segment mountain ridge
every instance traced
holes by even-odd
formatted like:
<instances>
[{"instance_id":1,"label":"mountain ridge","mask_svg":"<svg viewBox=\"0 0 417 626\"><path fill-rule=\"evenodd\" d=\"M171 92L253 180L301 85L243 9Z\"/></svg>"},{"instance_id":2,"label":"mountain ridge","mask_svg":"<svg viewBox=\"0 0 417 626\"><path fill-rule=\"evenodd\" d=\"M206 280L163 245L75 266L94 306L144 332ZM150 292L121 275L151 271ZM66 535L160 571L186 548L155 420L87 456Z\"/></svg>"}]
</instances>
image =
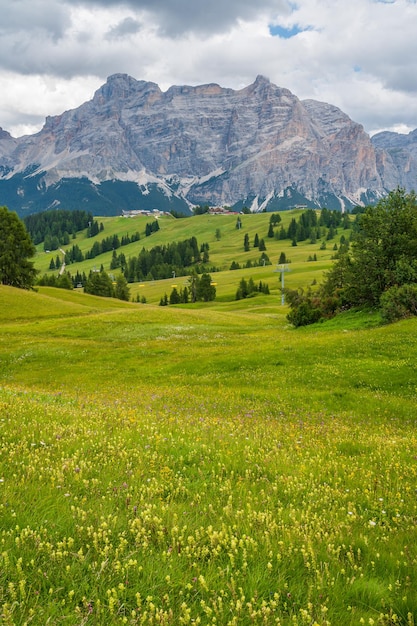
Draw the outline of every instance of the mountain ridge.
<instances>
[{"instance_id":1,"label":"mountain ridge","mask_svg":"<svg viewBox=\"0 0 417 626\"><path fill-rule=\"evenodd\" d=\"M314 100L300 100L286 88L278 87L260 74L252 84L238 90L221 87L217 84L172 86L164 93L156 83L135 79L126 74L113 74L95 93L92 99L73 109L56 116L48 116L42 129L36 134L16 139L0 128L0 195L12 209L22 215L57 206L64 208L86 208L96 214L117 214L122 210L154 207L187 213L197 204L224 205L240 208L245 205L254 210L275 210L300 204L315 207L344 208L377 200L397 185L410 189L417 186L417 131L406 141L381 133L371 140L360 124L352 120L336 106Z\"/></svg>"}]
</instances>

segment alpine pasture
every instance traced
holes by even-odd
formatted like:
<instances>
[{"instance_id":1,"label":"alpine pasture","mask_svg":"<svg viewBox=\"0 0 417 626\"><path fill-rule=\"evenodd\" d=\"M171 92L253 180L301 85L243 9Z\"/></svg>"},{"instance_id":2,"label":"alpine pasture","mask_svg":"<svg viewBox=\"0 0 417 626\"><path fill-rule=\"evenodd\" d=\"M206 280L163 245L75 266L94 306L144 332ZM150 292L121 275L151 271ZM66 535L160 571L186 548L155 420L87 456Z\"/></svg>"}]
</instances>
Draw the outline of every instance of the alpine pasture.
<instances>
[{"instance_id":1,"label":"alpine pasture","mask_svg":"<svg viewBox=\"0 0 417 626\"><path fill-rule=\"evenodd\" d=\"M242 215L242 228L236 229L236 216L198 216L186 219L161 218L161 230L123 249L127 257L145 247L196 236L199 244L208 242L217 294L215 302L159 307L160 296L187 282L185 277L131 284L131 297L144 296L146 304L91 296L81 292L43 287L34 292L0 286L0 622L8 626L152 624L337 626L415 624L417 620L417 425L416 394L417 318L383 326L376 312L349 312L321 324L295 330L286 322L287 307L281 305L280 274L275 271L282 250L290 261L284 281L293 288L314 285L329 265L340 230L333 241L297 244L267 238L269 214ZM103 218L103 236L145 230L146 217L131 219ZM269 283L270 293L236 301L234 297L241 278ZM112 253L66 268L85 272L102 263L108 271ZM260 254L251 244L256 233L264 238L271 265L256 264ZM51 255L39 247L35 263L42 273L48 271ZM92 244L81 232L76 243L86 251ZM250 251L243 251L243 236L250 233ZM282 213L284 224L297 213ZM229 271L234 260L242 269ZM243 267L249 258L255 265Z\"/></svg>"}]
</instances>

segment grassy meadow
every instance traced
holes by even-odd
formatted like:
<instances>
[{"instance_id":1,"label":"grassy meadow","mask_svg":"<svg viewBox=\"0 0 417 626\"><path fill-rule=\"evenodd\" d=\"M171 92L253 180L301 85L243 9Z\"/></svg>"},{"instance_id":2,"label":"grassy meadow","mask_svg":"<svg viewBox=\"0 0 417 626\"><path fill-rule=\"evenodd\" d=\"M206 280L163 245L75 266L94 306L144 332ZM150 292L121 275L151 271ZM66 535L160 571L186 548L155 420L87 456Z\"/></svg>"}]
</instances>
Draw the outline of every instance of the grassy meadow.
<instances>
[{"instance_id":1,"label":"grassy meadow","mask_svg":"<svg viewBox=\"0 0 417 626\"><path fill-rule=\"evenodd\" d=\"M285 281L291 287L311 285L331 263L333 242L324 250L305 242L293 248L290 243L266 239L268 215L242 216L243 229L235 231L236 216L202 216L181 220L164 218L159 232L132 245L132 251L193 236L210 243L210 263L221 270L213 274L218 295L214 303L157 307L160 297L171 290L172 280L132 286L132 295L142 289L148 304L139 304L44 287L32 293L0 285L0 623L10 626L152 624L342 626L362 624L415 626L417 622L417 425L416 394L417 318L382 327L377 313L350 312L325 323L295 330L286 323L287 306L281 306L279 274L273 273L281 250L292 259ZM259 258L259 251L242 252L245 231L264 236L272 266L228 271L231 262ZM235 302L234 295L241 277L268 282L272 293ZM137 231L138 221L103 217L104 235ZM107 270L111 254L69 267L70 271L102 262ZM37 251L36 266L46 272L51 254ZM91 242L78 235L77 244L89 250ZM306 261L315 252L318 261Z\"/></svg>"},{"instance_id":2,"label":"grassy meadow","mask_svg":"<svg viewBox=\"0 0 417 626\"><path fill-rule=\"evenodd\" d=\"M279 275L271 271L271 266L258 265L262 253L252 245L256 234L265 241L266 252L275 270L282 251L290 261L291 272L286 273L285 280L286 286L293 288L300 286L307 287L310 281L319 279L324 269L329 268L330 258L334 255L333 246L338 244L342 235L349 236L349 231L340 230L333 240L326 242L326 250L320 250L321 240L313 245L306 241L293 248L289 240L278 241L267 237L270 214L241 215L242 229L236 229L237 215L213 215L205 214L185 219L176 219L168 215L159 218L160 230L145 238L145 225L152 222L154 218L145 216L130 218L118 217L114 218L95 218L104 225L104 230L93 238L87 238L86 231L77 234L77 238L62 249L69 249L76 243L84 254L91 249L94 242L118 234L120 238L124 235L139 232L141 237L140 241L118 248L117 253L124 253L127 259L131 256L138 256L143 247L150 249L158 245L166 245L173 241L182 241L196 235L199 246L204 243L209 243L209 268L214 267L219 271L210 274L217 284L217 300L233 300L241 277L265 281L277 292L280 288ZM148 303L158 303L165 292L169 296L174 285L179 289L187 284L186 276L164 281L149 281L131 284L131 297L144 296ZM78 271L88 274L91 269L99 269L102 264L106 271L117 274L117 270L110 270L112 252L108 252L89 260L67 266L67 270L73 275ZM44 252L42 243L37 248L35 263L41 274L48 272L51 259L62 258L62 254L58 251ZM281 213L283 225L287 228L292 218L298 219L302 211L294 210ZM245 253L243 244L245 233L249 236L250 250ZM241 265L242 270L228 271L233 260ZM243 267L249 261L260 266L248 270ZM309 256L317 255L317 261L307 263ZM293 271L297 271L298 276L293 278ZM218 230L220 234L220 240L215 236ZM280 224L274 229L279 232Z\"/></svg>"}]
</instances>

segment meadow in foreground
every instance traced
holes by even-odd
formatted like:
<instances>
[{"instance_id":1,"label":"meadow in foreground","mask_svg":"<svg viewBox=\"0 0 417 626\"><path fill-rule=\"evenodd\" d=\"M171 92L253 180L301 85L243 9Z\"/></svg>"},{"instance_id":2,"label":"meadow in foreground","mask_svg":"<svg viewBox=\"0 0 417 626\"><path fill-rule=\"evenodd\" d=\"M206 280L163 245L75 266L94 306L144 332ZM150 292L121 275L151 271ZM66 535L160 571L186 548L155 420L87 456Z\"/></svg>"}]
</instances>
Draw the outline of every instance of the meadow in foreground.
<instances>
[{"instance_id":1,"label":"meadow in foreground","mask_svg":"<svg viewBox=\"0 0 417 626\"><path fill-rule=\"evenodd\" d=\"M296 625L415 624L417 613L417 544L416 381L413 366L416 355L416 320L364 330L353 314L338 322L298 331L288 328L280 309L264 302L267 312L217 307L185 310L110 302L73 293L62 300L54 289L32 295L1 287L0 302L16 315L3 315L0 342L0 438L0 610L2 624L83 624L214 624L223 625L286 624Z\"/></svg>"}]
</instances>

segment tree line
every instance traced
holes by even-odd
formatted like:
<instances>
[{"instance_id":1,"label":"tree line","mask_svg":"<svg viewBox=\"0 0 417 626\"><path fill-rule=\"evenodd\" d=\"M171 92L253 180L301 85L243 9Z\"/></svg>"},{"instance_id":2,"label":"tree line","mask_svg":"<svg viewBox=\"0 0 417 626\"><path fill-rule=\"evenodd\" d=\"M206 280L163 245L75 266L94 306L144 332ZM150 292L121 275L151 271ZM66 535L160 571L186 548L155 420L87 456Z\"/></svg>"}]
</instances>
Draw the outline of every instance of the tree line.
<instances>
[{"instance_id":1,"label":"tree line","mask_svg":"<svg viewBox=\"0 0 417 626\"><path fill-rule=\"evenodd\" d=\"M164 306L176 304L186 304L190 302L194 303L198 301L210 302L214 300L216 296L216 288L212 281L210 274L204 272L200 277L196 271L192 271L185 286L178 291L177 286L173 286L169 299L166 293L161 299L159 305Z\"/></svg>"},{"instance_id":2,"label":"tree line","mask_svg":"<svg viewBox=\"0 0 417 626\"><path fill-rule=\"evenodd\" d=\"M127 282L132 283L144 280L156 280L188 275L190 266L194 268L198 275L205 271L205 265L209 260L209 243L203 243L200 247L195 236L180 242L175 242L165 245L159 245L148 250L143 248L139 255L127 258L122 251L119 255L114 248L109 271L120 270ZM84 260L84 256L78 246L74 245L65 255L65 263L69 264ZM74 276L69 273L73 286L85 286L88 277L85 272L81 273L78 270ZM39 284L51 286L58 286L56 277L49 277L45 275L40 280ZM49 269L57 269L62 266L59 256L55 260L51 259ZM99 271L105 271L102 266ZM62 278L60 282L66 282Z\"/></svg>"},{"instance_id":3,"label":"tree line","mask_svg":"<svg viewBox=\"0 0 417 626\"><path fill-rule=\"evenodd\" d=\"M88 250L84 255L77 243L66 251L65 256L65 261L66 265L78 262L81 262L87 259L93 259L100 255L112 250L114 251L121 247L140 240L140 235L138 231L132 235L127 234L121 237L121 238L116 234L105 238L100 241L95 241L90 250ZM59 261L59 256L55 262L51 259L50 269L58 269L57 261Z\"/></svg>"},{"instance_id":4,"label":"tree line","mask_svg":"<svg viewBox=\"0 0 417 626\"><path fill-rule=\"evenodd\" d=\"M93 237L104 229L102 222L100 224L93 218L92 214L82 210L75 210L55 209L35 214L29 215L24 218L24 223L29 234L32 240L35 245L44 242L44 250L54 250L58 249L60 245L69 245L71 238L75 239L76 233L87 228L87 237Z\"/></svg>"},{"instance_id":5,"label":"tree line","mask_svg":"<svg viewBox=\"0 0 417 626\"><path fill-rule=\"evenodd\" d=\"M339 312L353 308L371 308L380 310L383 321L387 322L417 314L417 198L414 192L407 194L404 189L398 188L373 206L366 207L365 211L356 215L350 247L341 246L331 269L325 274L323 282L316 291L304 293L300 290L287 291L287 300L291 308L288 319L295 326L310 324L333 316Z\"/></svg>"},{"instance_id":6,"label":"tree line","mask_svg":"<svg viewBox=\"0 0 417 626\"><path fill-rule=\"evenodd\" d=\"M111 265L110 269L114 269L120 267L120 263L114 263L115 256L114 251L121 247L140 240L140 234L137 230L133 235L125 234L120 239L117 234L109 236L99 241L95 241L90 250L83 254L78 244L74 244L71 248L66 251L65 258L66 265L83 261L89 259L93 259L100 255L113 250L113 268ZM149 236L160 229L158 221L156 221L146 224L145 232L145 236ZM51 258L50 269L58 269L60 262L58 256L55 261Z\"/></svg>"},{"instance_id":7,"label":"tree line","mask_svg":"<svg viewBox=\"0 0 417 626\"><path fill-rule=\"evenodd\" d=\"M262 293L268 295L270 294L269 285L260 281L257 285L254 281L253 278L249 278L248 282L245 278L242 278L240 282L235 296L235 300L239 300L254 296L258 293Z\"/></svg>"},{"instance_id":8,"label":"tree line","mask_svg":"<svg viewBox=\"0 0 417 626\"><path fill-rule=\"evenodd\" d=\"M348 213L342 213L339 211L322 208L318 215L316 210L312 209L308 209L302 213L298 218L292 218L287 229L283 225L278 229L273 228L282 221L278 214L279 221L275 218L276 213L271 215L267 234L267 238L274 238L278 240L290 239L295 246L299 242L309 240L313 244L324 237L328 240L333 239L336 233L337 228L348 229L352 227L351 219ZM258 236L255 235L254 247Z\"/></svg>"},{"instance_id":9,"label":"tree line","mask_svg":"<svg viewBox=\"0 0 417 626\"><path fill-rule=\"evenodd\" d=\"M130 296L130 291L125 278L121 273L116 278L104 271L104 267L97 271L90 271L88 277L84 272L82 275L78 273L73 277L68 271L58 276L45 274L37 280L37 284L40 285L54 287L71 290L80 285L84 287L84 292L93 295L105 297L112 297L128 301Z\"/></svg>"},{"instance_id":10,"label":"tree line","mask_svg":"<svg viewBox=\"0 0 417 626\"><path fill-rule=\"evenodd\" d=\"M281 217L278 213L272 213L269 220L268 230L265 237L260 237L258 233L255 233L252 243L248 233L243 234L243 250L248 253L251 248L257 248L262 253L258 262L248 261L243 267L252 267L258 265L269 265L270 261L266 252L267 248L265 239L285 240L290 238L293 246L297 246L298 242L309 240L313 244L322 239L321 249L326 249L326 242L334 238L338 227L345 229L352 228L352 222L349 214L343 214L339 211L323 208L319 213L313 209L306 209L297 219L293 217L286 229L281 223ZM241 265L237 261L232 261L229 270L241 269ZM236 229L241 230L244 224L240 215L239 215L236 222ZM344 242L348 247L348 243L344 238ZM280 229L275 228L281 224ZM288 262L288 260L280 261L279 262ZM309 260L313 260L312 256Z\"/></svg>"},{"instance_id":11,"label":"tree line","mask_svg":"<svg viewBox=\"0 0 417 626\"><path fill-rule=\"evenodd\" d=\"M183 241L175 242L165 245L159 245L154 247L149 250L143 248L139 255L131 257L127 260L124 256L118 255L114 255L112 262L113 267L119 266L129 284L130 283L146 280L156 280L170 278L174 276L182 276L188 273L187 268L209 262L209 244L205 243L200 247L195 236L194 236ZM197 267L201 274L203 267Z\"/></svg>"}]
</instances>

